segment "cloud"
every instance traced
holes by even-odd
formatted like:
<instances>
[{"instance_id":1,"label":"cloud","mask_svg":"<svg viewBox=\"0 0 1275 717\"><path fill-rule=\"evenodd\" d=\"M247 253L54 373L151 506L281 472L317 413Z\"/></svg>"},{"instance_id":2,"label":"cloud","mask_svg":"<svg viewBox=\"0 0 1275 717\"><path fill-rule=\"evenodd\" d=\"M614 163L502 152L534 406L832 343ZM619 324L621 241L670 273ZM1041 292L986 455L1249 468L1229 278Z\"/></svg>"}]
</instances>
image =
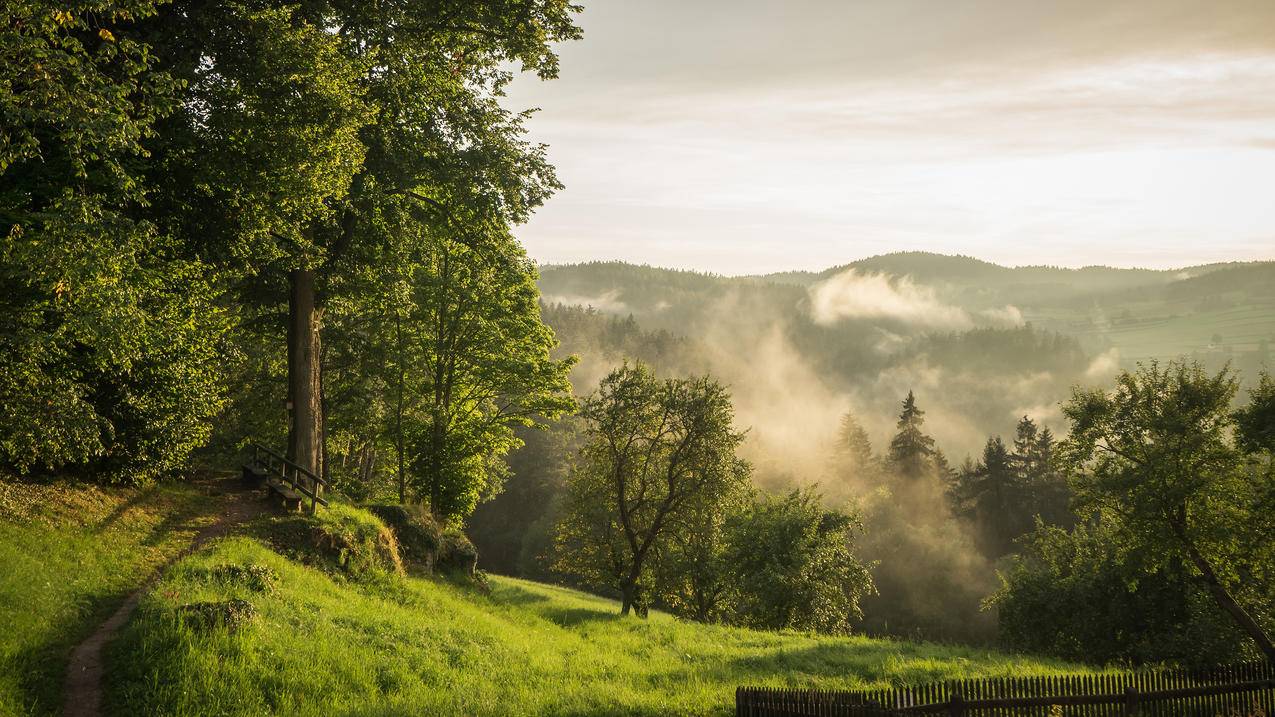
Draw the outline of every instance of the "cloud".
<instances>
[{"instance_id":1,"label":"cloud","mask_svg":"<svg viewBox=\"0 0 1275 717\"><path fill-rule=\"evenodd\" d=\"M1021 311L1016 307L1012 305L1007 305L1003 307L987 309L979 312L979 315L995 325L1003 326L1016 327L1024 325L1024 319Z\"/></svg>"},{"instance_id":2,"label":"cloud","mask_svg":"<svg viewBox=\"0 0 1275 717\"><path fill-rule=\"evenodd\" d=\"M547 294L543 296L543 301L547 304L557 304L587 306L608 313L626 313L629 309L628 305L620 299L620 290L610 290L595 296L572 294Z\"/></svg>"},{"instance_id":3,"label":"cloud","mask_svg":"<svg viewBox=\"0 0 1275 717\"><path fill-rule=\"evenodd\" d=\"M1114 377L1119 368L1119 349L1111 348L1093 359L1085 373L1086 379L1095 382L1102 382Z\"/></svg>"},{"instance_id":4,"label":"cloud","mask_svg":"<svg viewBox=\"0 0 1275 717\"><path fill-rule=\"evenodd\" d=\"M974 325L971 317L961 308L948 305L939 300L932 288L914 283L910 277L898 277L877 273L861 273L852 268L810 287L809 292L812 316L817 323L827 325L847 318L874 319L886 319L926 328L967 329Z\"/></svg>"}]
</instances>

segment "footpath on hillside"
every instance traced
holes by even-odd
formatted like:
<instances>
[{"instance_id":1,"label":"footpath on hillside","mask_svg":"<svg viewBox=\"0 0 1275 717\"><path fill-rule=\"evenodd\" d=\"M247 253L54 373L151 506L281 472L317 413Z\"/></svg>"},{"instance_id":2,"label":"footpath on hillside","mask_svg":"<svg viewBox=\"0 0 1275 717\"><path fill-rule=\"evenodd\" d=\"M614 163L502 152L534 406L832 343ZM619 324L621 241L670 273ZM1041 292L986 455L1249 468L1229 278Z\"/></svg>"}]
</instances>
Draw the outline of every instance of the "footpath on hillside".
<instances>
[{"instance_id":1,"label":"footpath on hillside","mask_svg":"<svg viewBox=\"0 0 1275 717\"><path fill-rule=\"evenodd\" d=\"M154 572L143 585L129 595L110 617L98 626L94 632L74 649L67 670L64 690L63 713L66 717L96 717L102 714L102 688L105 646L114 638L138 606L140 599L168 566L198 549L209 541L227 535L231 529L264 513L269 509L269 504L261 494L242 485L237 479L221 478L200 481L196 484L204 489L210 501L216 501L221 504L198 516L191 516L192 520L212 514L214 521L197 532L189 545Z\"/></svg>"}]
</instances>

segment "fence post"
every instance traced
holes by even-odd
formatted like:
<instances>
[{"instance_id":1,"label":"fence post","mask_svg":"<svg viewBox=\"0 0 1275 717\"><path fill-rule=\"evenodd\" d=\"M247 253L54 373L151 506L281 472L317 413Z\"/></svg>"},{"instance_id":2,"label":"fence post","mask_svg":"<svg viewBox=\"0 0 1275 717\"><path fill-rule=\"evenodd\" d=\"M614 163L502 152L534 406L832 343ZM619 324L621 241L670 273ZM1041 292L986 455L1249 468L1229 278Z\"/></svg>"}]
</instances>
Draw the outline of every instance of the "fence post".
<instances>
[{"instance_id":1,"label":"fence post","mask_svg":"<svg viewBox=\"0 0 1275 717\"><path fill-rule=\"evenodd\" d=\"M1125 717L1130 717L1137 715L1139 706L1138 703L1138 694L1137 689L1133 686L1128 686L1125 690L1124 713Z\"/></svg>"},{"instance_id":2,"label":"fence post","mask_svg":"<svg viewBox=\"0 0 1275 717\"><path fill-rule=\"evenodd\" d=\"M948 704L948 711L949 717L964 717L965 713L964 699L962 693L959 688L954 691Z\"/></svg>"}]
</instances>

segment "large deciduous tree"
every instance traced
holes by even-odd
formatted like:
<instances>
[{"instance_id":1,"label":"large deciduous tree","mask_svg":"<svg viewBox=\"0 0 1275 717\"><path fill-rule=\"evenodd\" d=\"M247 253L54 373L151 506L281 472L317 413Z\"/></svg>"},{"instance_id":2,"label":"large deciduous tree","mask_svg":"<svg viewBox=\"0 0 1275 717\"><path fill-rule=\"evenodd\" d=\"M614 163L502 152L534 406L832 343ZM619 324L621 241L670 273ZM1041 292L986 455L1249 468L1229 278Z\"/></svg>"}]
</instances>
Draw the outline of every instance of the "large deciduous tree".
<instances>
[{"instance_id":1,"label":"large deciduous tree","mask_svg":"<svg viewBox=\"0 0 1275 717\"><path fill-rule=\"evenodd\" d=\"M649 601L643 591L651 556L667 539L667 535L693 508L698 510L745 487L750 473L747 464L735 455L744 435L732 428L733 412L727 389L709 377L661 380L641 364L620 367L604 378L597 392L586 400L581 413L588 423L587 442L569 481L564 516L558 527L557 542L562 554L561 566L567 571L612 587L621 594L621 614L645 611Z\"/></svg>"},{"instance_id":2,"label":"large deciduous tree","mask_svg":"<svg viewBox=\"0 0 1275 717\"><path fill-rule=\"evenodd\" d=\"M0 304L0 461L22 468L88 466L107 479L148 480L179 465L208 437L208 419L221 408L223 397L216 360L224 322L201 263L179 259L168 236L139 216L150 195L139 168L157 120L172 108L178 87L170 75L157 69L152 49L140 40L136 22L154 14L158 3L138 0L57 3L19 0L4 4L0 40Z\"/></svg>"},{"instance_id":3,"label":"large deciduous tree","mask_svg":"<svg viewBox=\"0 0 1275 717\"><path fill-rule=\"evenodd\" d=\"M286 308L287 319L275 331L287 334L288 397L292 410L288 453L302 465L322 473L325 442L321 331L327 310L362 264L414 251L394 245L430 237L462 242L497 233L509 223L521 221L558 186L540 148L522 141L522 116L505 110L497 101L510 77L509 62L552 78L558 65L549 43L579 36L571 18L577 8L560 0L412 0L395 3L342 2L254 3L179 0L154 24L153 36L188 87L181 110L158 150L164 158L159 167L173 182L167 205L196 253L217 256L245 278L243 296ZM398 232L405 218L431 229Z\"/></svg>"},{"instance_id":4,"label":"large deciduous tree","mask_svg":"<svg viewBox=\"0 0 1275 717\"><path fill-rule=\"evenodd\" d=\"M1154 362L1117 378L1115 390L1078 390L1063 409L1073 428L1063 448L1073 472L1078 505L1113 527L1129 549L1140 549L1164 562L1185 563L1193 577L1269 659L1275 659L1275 647L1269 638L1271 593L1271 521L1272 473L1253 468L1235 442L1235 419L1229 409L1238 385L1229 369L1210 376L1197 363L1173 362L1163 367ZM1241 444L1246 446L1252 433L1241 419ZM1261 389L1255 395L1253 414L1263 411Z\"/></svg>"}]
</instances>

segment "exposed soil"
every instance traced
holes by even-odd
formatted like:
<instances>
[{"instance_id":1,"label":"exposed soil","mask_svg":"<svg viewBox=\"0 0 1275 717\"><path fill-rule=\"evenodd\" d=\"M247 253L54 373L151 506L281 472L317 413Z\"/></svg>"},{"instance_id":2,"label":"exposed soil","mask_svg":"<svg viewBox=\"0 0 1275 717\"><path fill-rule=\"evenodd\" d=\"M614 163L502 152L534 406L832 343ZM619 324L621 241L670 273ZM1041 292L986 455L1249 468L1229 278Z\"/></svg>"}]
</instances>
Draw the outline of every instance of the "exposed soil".
<instances>
[{"instance_id":1,"label":"exposed soil","mask_svg":"<svg viewBox=\"0 0 1275 717\"><path fill-rule=\"evenodd\" d=\"M212 479L196 483L207 493L209 500L219 503L214 514L215 521L197 532L189 546L154 573L147 583L129 595L113 614L73 651L66 675L63 714L67 717L96 717L102 714L102 680L104 672L104 648L115 636L136 608L141 598L167 566L189 554L211 540L228 534L232 528L269 510L269 504L260 492L247 489L235 479ZM189 517L193 520L208 516L203 513Z\"/></svg>"}]
</instances>

